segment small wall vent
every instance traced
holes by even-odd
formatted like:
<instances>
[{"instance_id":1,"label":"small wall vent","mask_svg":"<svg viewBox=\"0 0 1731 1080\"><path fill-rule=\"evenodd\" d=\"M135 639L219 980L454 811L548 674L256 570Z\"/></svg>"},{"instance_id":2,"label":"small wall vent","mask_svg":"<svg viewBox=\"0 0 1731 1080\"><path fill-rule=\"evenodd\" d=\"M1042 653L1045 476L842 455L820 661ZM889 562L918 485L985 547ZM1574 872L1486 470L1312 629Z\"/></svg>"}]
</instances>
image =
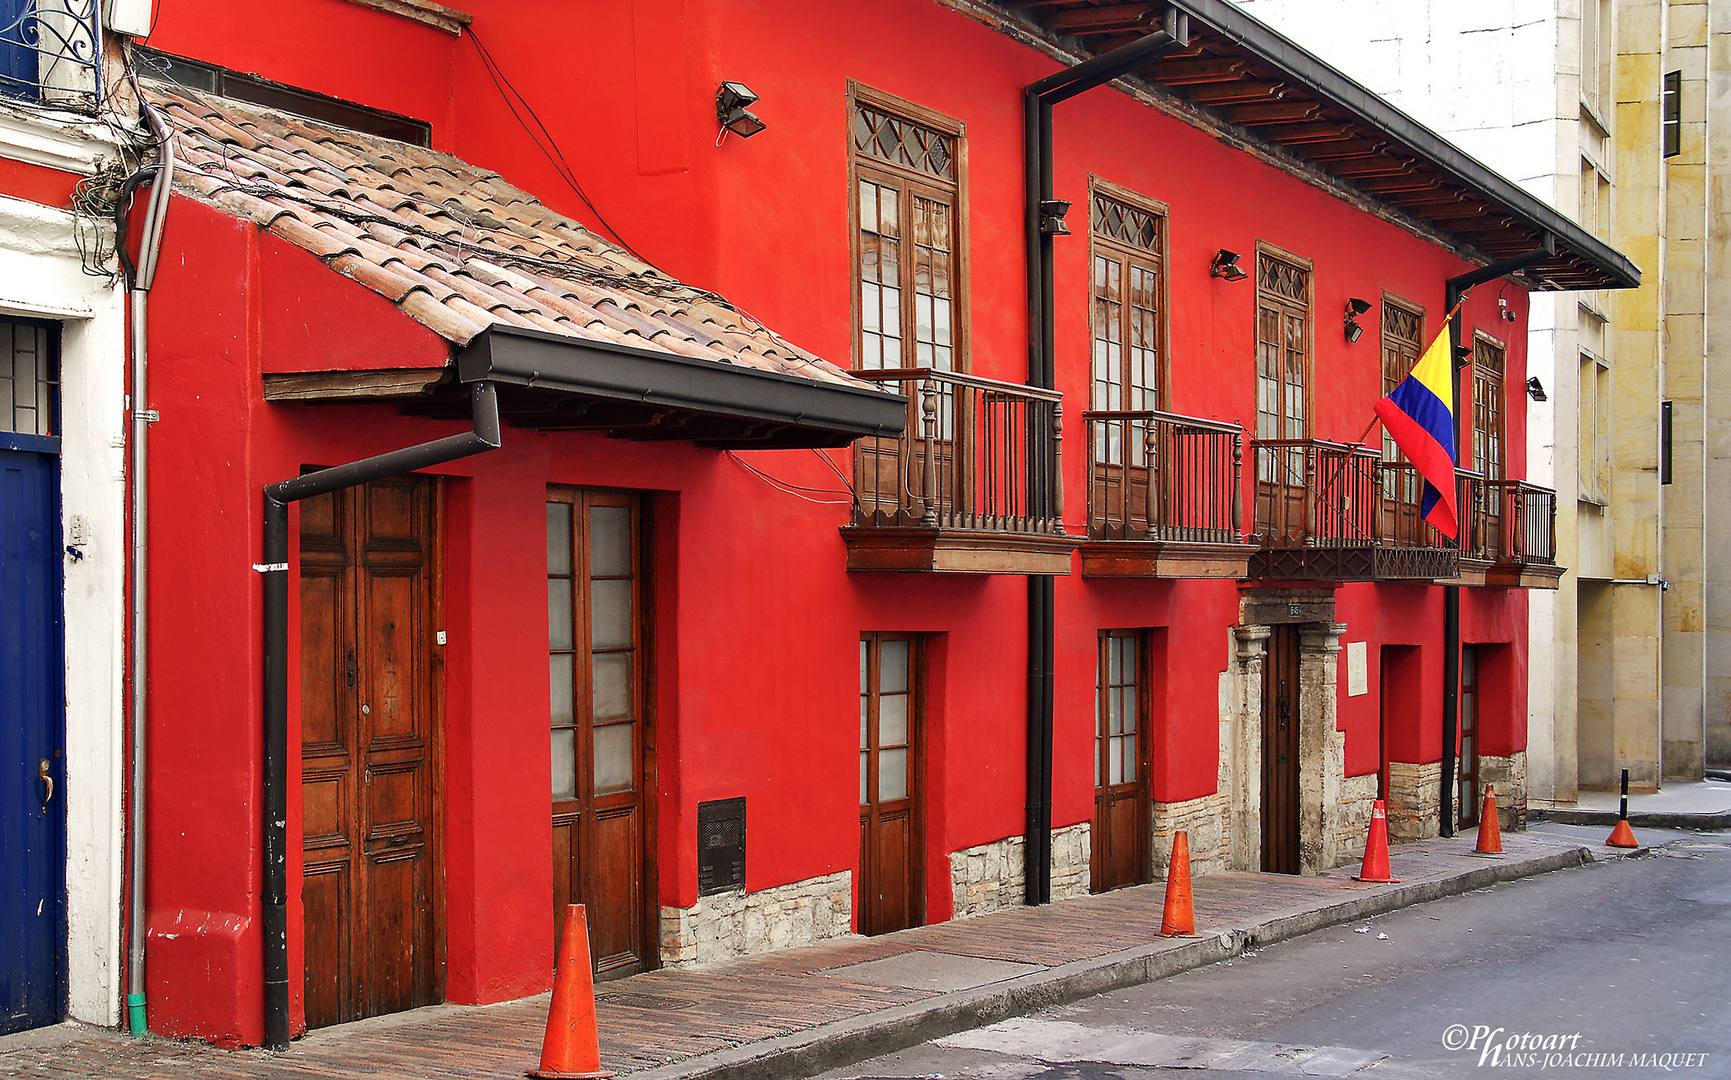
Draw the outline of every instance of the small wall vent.
<instances>
[{"instance_id":1,"label":"small wall vent","mask_svg":"<svg viewBox=\"0 0 1731 1080\"><path fill-rule=\"evenodd\" d=\"M746 801L744 797L730 799L700 802L698 806L698 895L710 895L745 887L745 843Z\"/></svg>"}]
</instances>

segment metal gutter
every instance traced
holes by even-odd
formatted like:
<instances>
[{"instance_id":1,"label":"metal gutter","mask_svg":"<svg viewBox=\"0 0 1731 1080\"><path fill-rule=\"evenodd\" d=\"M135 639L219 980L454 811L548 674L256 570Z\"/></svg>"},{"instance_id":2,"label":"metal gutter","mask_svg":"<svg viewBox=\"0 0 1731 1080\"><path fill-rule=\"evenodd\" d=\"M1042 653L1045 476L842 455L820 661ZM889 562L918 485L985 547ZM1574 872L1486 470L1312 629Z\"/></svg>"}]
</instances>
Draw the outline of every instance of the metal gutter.
<instances>
[{"instance_id":1,"label":"metal gutter","mask_svg":"<svg viewBox=\"0 0 1731 1080\"><path fill-rule=\"evenodd\" d=\"M1053 203L1053 105L1118 78L1183 45L1189 36L1187 18L1173 7L1165 8L1160 28L1135 41L1059 71L1024 88L1024 177L1029 355L1027 384L1048 390L1055 388L1055 281L1052 240L1062 225L1062 212ZM1051 575L1030 575L1027 580L1028 639L1024 900L1029 906L1050 902L1055 642L1055 581ZM1052 516L1058 479L1053 472L1055 458L1049 432L1031 432L1028 442L1033 501L1044 516Z\"/></svg>"},{"instance_id":2,"label":"metal gutter","mask_svg":"<svg viewBox=\"0 0 1731 1080\"><path fill-rule=\"evenodd\" d=\"M264 561L253 568L264 576L263 618L264 630L262 805L264 886L261 896L266 1049L285 1051L290 1043L290 1005L287 897L288 688L289 547L288 504L376 480L399 475L492 450L502 445L496 390L489 382L477 382L470 387L474 430L295 477L264 487Z\"/></svg>"},{"instance_id":3,"label":"metal gutter","mask_svg":"<svg viewBox=\"0 0 1731 1080\"><path fill-rule=\"evenodd\" d=\"M551 391L820 429L856 437L899 434L906 424L907 398L869 384L830 382L601 342L590 342L520 328L495 325L483 331L457 353L457 370L463 382L485 381Z\"/></svg>"},{"instance_id":4,"label":"metal gutter","mask_svg":"<svg viewBox=\"0 0 1731 1080\"><path fill-rule=\"evenodd\" d=\"M1254 58L1273 67L1314 92L1317 99L1341 109L1393 139L1418 158L1456 180L1505 205L1509 213L1539 232L1553 235L1562 246L1607 276L1602 288L1630 288L1639 286L1642 272L1632 261L1556 209L1469 155L1449 141L1354 80L1226 0L1170 0L1173 4L1235 43Z\"/></svg>"}]
</instances>

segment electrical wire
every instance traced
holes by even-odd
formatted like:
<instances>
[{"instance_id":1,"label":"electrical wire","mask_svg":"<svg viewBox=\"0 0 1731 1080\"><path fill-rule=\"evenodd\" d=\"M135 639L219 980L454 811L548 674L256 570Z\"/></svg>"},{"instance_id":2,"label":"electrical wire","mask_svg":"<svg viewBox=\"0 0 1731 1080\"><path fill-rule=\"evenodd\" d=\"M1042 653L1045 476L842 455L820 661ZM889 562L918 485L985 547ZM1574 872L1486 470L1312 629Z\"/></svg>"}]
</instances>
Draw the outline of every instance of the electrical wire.
<instances>
[{"instance_id":1,"label":"electrical wire","mask_svg":"<svg viewBox=\"0 0 1731 1080\"><path fill-rule=\"evenodd\" d=\"M768 475L745 461L734 452L730 450L724 451L725 455L741 467L778 490L808 502L820 505L838 505L851 506L854 502L853 498L842 500L812 498L804 492L832 495L838 495L843 493L827 489L793 484Z\"/></svg>"}]
</instances>

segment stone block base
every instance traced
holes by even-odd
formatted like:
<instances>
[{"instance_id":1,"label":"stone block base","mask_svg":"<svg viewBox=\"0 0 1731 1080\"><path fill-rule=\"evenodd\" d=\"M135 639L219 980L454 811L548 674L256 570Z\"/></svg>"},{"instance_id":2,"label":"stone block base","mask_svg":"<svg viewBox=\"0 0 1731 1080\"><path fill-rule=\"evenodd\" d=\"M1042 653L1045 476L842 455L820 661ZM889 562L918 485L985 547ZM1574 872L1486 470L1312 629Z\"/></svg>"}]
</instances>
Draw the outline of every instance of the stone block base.
<instances>
[{"instance_id":1,"label":"stone block base","mask_svg":"<svg viewBox=\"0 0 1731 1080\"><path fill-rule=\"evenodd\" d=\"M950 853L954 918L961 919L1024 904L1025 891L1024 856L1026 839L1020 835ZM1051 898L1055 900L1088 895L1090 884L1091 831L1088 822L1053 830L1052 843Z\"/></svg>"},{"instance_id":2,"label":"stone block base","mask_svg":"<svg viewBox=\"0 0 1731 1080\"><path fill-rule=\"evenodd\" d=\"M1497 803L1499 829L1503 831L1521 831L1526 829L1527 809L1527 770L1526 753L1522 751L1507 757L1483 756L1479 758L1479 777L1481 785L1489 784L1493 787Z\"/></svg>"},{"instance_id":3,"label":"stone block base","mask_svg":"<svg viewBox=\"0 0 1731 1080\"><path fill-rule=\"evenodd\" d=\"M1165 880L1171 856L1174 835L1181 830L1187 832L1192 877L1227 871L1230 867L1229 834L1231 809L1229 797L1222 791L1192 800L1168 803L1155 801L1152 805L1152 867L1155 880Z\"/></svg>"},{"instance_id":4,"label":"stone block base","mask_svg":"<svg viewBox=\"0 0 1731 1080\"><path fill-rule=\"evenodd\" d=\"M1325 828L1331 829L1336 840L1332 847L1332 866L1351 864L1362 860L1367 840L1372 811L1377 789L1377 774L1344 777L1341 781L1337 804L1332 815L1325 815Z\"/></svg>"},{"instance_id":5,"label":"stone block base","mask_svg":"<svg viewBox=\"0 0 1731 1080\"><path fill-rule=\"evenodd\" d=\"M664 966L714 962L756 953L812 944L851 933L851 871L840 872L755 892L733 891L699 898L697 904L689 908L662 907L660 917L661 959Z\"/></svg>"},{"instance_id":6,"label":"stone block base","mask_svg":"<svg viewBox=\"0 0 1731 1080\"><path fill-rule=\"evenodd\" d=\"M1387 811L1391 842L1399 843L1438 837L1440 833L1440 799L1441 761L1428 763L1389 762L1389 794Z\"/></svg>"}]
</instances>

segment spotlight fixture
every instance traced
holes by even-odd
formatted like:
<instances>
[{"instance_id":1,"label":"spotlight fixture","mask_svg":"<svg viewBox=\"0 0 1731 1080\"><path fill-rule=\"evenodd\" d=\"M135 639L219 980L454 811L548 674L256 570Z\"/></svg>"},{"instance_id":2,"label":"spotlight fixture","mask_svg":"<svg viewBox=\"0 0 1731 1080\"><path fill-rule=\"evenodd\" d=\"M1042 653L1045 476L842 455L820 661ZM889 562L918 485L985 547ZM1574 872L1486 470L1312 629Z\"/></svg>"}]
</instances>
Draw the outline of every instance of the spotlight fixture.
<instances>
[{"instance_id":1,"label":"spotlight fixture","mask_svg":"<svg viewBox=\"0 0 1731 1080\"><path fill-rule=\"evenodd\" d=\"M1543 402L1548 400L1548 396L1541 382L1538 377L1534 376L1527 381L1527 391L1532 401Z\"/></svg>"},{"instance_id":2,"label":"spotlight fixture","mask_svg":"<svg viewBox=\"0 0 1731 1080\"><path fill-rule=\"evenodd\" d=\"M1042 235L1069 235L1071 231L1065 222L1065 218L1071 206L1071 201L1054 199L1041 201L1039 205L1039 228Z\"/></svg>"},{"instance_id":3,"label":"spotlight fixture","mask_svg":"<svg viewBox=\"0 0 1731 1080\"><path fill-rule=\"evenodd\" d=\"M1370 310L1372 305L1367 301L1357 298L1348 298L1346 305L1344 317L1345 338L1350 343L1356 342L1362 336L1363 328L1357 321L1357 317L1366 313Z\"/></svg>"},{"instance_id":4,"label":"spotlight fixture","mask_svg":"<svg viewBox=\"0 0 1731 1080\"><path fill-rule=\"evenodd\" d=\"M1498 302L1500 311L1500 315L1503 320L1509 322L1515 322L1517 317L1515 312L1509 308L1506 298L1499 297Z\"/></svg>"},{"instance_id":5,"label":"spotlight fixture","mask_svg":"<svg viewBox=\"0 0 1731 1080\"><path fill-rule=\"evenodd\" d=\"M718 120L724 128L746 139L766 129L766 123L745 107L759 100L757 95L742 83L729 81L721 84L716 95L716 108Z\"/></svg>"},{"instance_id":6,"label":"spotlight fixture","mask_svg":"<svg viewBox=\"0 0 1731 1080\"><path fill-rule=\"evenodd\" d=\"M1249 273L1237 264L1239 255L1226 249L1219 249L1213 259L1210 266L1210 275L1220 277L1228 281L1237 281L1246 278Z\"/></svg>"}]
</instances>

